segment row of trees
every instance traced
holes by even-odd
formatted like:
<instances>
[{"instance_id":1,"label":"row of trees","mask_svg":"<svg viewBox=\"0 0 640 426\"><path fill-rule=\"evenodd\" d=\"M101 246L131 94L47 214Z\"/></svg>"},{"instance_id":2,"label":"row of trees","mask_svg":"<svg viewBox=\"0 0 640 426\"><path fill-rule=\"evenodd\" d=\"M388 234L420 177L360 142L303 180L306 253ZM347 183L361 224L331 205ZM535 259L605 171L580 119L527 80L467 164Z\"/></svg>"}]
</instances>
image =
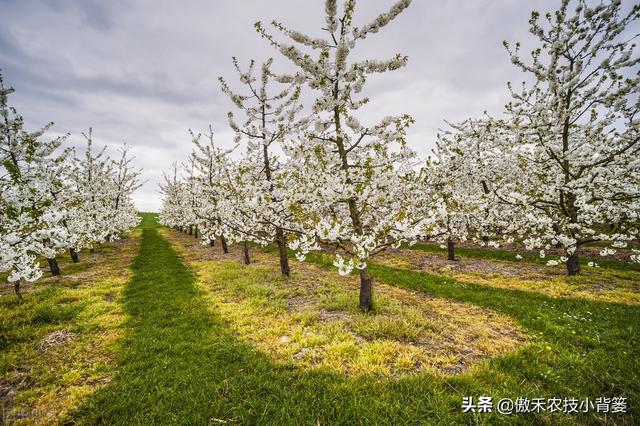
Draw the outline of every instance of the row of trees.
<instances>
[{"instance_id":1,"label":"row of trees","mask_svg":"<svg viewBox=\"0 0 640 426\"><path fill-rule=\"evenodd\" d=\"M566 262L568 274L579 273L579 247L592 242L608 243L600 254L607 255L637 239L640 207L639 71L629 26L640 18L639 4L624 14L619 0L606 1L591 7L584 1L563 0L560 9L541 22L537 11L531 15L530 30L539 43L528 62L519 55L519 47L505 44L512 62L531 77L532 85L509 89L512 97L502 118L487 116L453 124L440 134L433 155L421 161L406 143L405 132L414 119L405 114L387 117L376 123L361 124L361 108L371 101L361 93L370 75L404 68L408 58L399 54L385 61L351 59L358 45L397 18L410 4L410 0L401 0L365 27L354 27L355 0L346 0L340 9L335 1L325 1L324 38L313 38L273 20L272 25L281 38L269 32L259 21L255 26L258 33L298 69L294 74L284 75L272 72L272 58L263 63L258 72L253 60L245 70L233 59L243 90L237 92L221 77L221 86L242 116L241 122L229 112L229 124L236 134L235 146L227 151L215 146L211 130L204 143L200 134L193 134L194 150L179 176L177 165L161 187L165 198L160 220L168 226L197 228L205 243L220 238L245 243L245 262L249 260L246 242L278 245L282 274L289 275L287 248L293 249L300 260L311 251L335 248L335 265L342 275L357 269L360 279L360 308L367 312L372 306L372 282L367 266L370 257L389 247L428 238L447 243L451 260L455 242L469 239L491 245L518 240L544 257L550 248L561 248L563 255L549 263Z\"/></svg>"},{"instance_id":2,"label":"row of trees","mask_svg":"<svg viewBox=\"0 0 640 426\"><path fill-rule=\"evenodd\" d=\"M103 149L96 153L92 148L92 132L83 133L86 143L86 151L78 156L73 148L64 146L67 135L45 140L45 133L52 127L51 123L34 132L25 131L23 119L9 103L9 96L14 90L5 86L0 76L0 272L9 272L8 281L14 283L15 292L19 297L21 281L36 281L43 273L40 263L40 258L46 258L53 276L61 274L55 255L68 250L73 262L78 262L78 252L82 249L93 249L96 244L117 239L123 233L137 225L139 218L130 196L140 185L139 179L140 171L134 169L126 145L122 147L116 160L109 158Z\"/></svg>"}]
</instances>

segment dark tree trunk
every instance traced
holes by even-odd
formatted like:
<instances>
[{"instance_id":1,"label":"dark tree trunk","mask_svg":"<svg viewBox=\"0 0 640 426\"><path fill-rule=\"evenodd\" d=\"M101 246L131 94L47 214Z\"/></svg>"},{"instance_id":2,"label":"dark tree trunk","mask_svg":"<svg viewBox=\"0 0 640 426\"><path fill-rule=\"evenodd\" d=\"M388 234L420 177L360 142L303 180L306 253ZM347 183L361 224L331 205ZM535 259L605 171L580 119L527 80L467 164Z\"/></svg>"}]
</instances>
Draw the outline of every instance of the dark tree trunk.
<instances>
[{"instance_id":1,"label":"dark tree trunk","mask_svg":"<svg viewBox=\"0 0 640 426\"><path fill-rule=\"evenodd\" d=\"M566 263L567 267L567 272L569 276L574 276L580 273L580 270L579 257L576 249L572 254L568 256L568 259Z\"/></svg>"},{"instance_id":2,"label":"dark tree trunk","mask_svg":"<svg viewBox=\"0 0 640 426\"><path fill-rule=\"evenodd\" d=\"M189 235L193 235L193 226L191 225L189 225Z\"/></svg>"},{"instance_id":3,"label":"dark tree trunk","mask_svg":"<svg viewBox=\"0 0 640 426\"><path fill-rule=\"evenodd\" d=\"M271 172L274 170L270 164L270 161L268 149L267 136L264 131L266 127L267 114L264 101L262 101L261 108L261 113L262 127L263 131L261 137L263 140L263 148L262 157L266 179L269 183L269 191L273 193L274 187ZM282 228L276 226L276 237L275 239L278 246L281 273L288 277L290 273L288 261L287 248L287 242Z\"/></svg>"},{"instance_id":4,"label":"dark tree trunk","mask_svg":"<svg viewBox=\"0 0 640 426\"><path fill-rule=\"evenodd\" d=\"M455 261L455 243L451 238L447 238L447 250L448 260L451 261Z\"/></svg>"},{"instance_id":5,"label":"dark tree trunk","mask_svg":"<svg viewBox=\"0 0 640 426\"><path fill-rule=\"evenodd\" d=\"M372 308L372 286L373 282L368 272L368 268L366 267L359 271L360 279L360 290L359 303L360 309L364 312L369 312Z\"/></svg>"},{"instance_id":6,"label":"dark tree trunk","mask_svg":"<svg viewBox=\"0 0 640 426\"><path fill-rule=\"evenodd\" d=\"M276 242L278 246L281 273L286 276L290 276L290 270L288 260L287 243L286 238L282 229L278 227L276 230Z\"/></svg>"},{"instance_id":7,"label":"dark tree trunk","mask_svg":"<svg viewBox=\"0 0 640 426\"><path fill-rule=\"evenodd\" d=\"M243 246L243 250L244 254L243 258L243 262L245 265L249 265L250 263L250 259L248 242L246 241L244 241Z\"/></svg>"},{"instance_id":8,"label":"dark tree trunk","mask_svg":"<svg viewBox=\"0 0 640 426\"><path fill-rule=\"evenodd\" d=\"M228 249L227 242L224 236L225 235L220 235L221 243L223 251L225 254L228 253Z\"/></svg>"},{"instance_id":9,"label":"dark tree trunk","mask_svg":"<svg viewBox=\"0 0 640 426\"><path fill-rule=\"evenodd\" d=\"M14 291L18 299L22 300L22 295L20 291L20 286L21 281L19 280L14 282Z\"/></svg>"},{"instance_id":10,"label":"dark tree trunk","mask_svg":"<svg viewBox=\"0 0 640 426\"><path fill-rule=\"evenodd\" d=\"M60 271L59 266L56 259L54 258L48 258L47 260L50 268L50 271L54 277L60 275Z\"/></svg>"},{"instance_id":11,"label":"dark tree trunk","mask_svg":"<svg viewBox=\"0 0 640 426\"><path fill-rule=\"evenodd\" d=\"M198 238L198 228L196 225L195 230L195 237Z\"/></svg>"},{"instance_id":12,"label":"dark tree trunk","mask_svg":"<svg viewBox=\"0 0 640 426\"><path fill-rule=\"evenodd\" d=\"M210 243L210 247L214 247L215 245L215 239L211 239L209 245Z\"/></svg>"},{"instance_id":13,"label":"dark tree trunk","mask_svg":"<svg viewBox=\"0 0 640 426\"><path fill-rule=\"evenodd\" d=\"M70 256L72 260L73 263L78 263L79 261L78 254L75 249L71 248L69 250Z\"/></svg>"}]
</instances>

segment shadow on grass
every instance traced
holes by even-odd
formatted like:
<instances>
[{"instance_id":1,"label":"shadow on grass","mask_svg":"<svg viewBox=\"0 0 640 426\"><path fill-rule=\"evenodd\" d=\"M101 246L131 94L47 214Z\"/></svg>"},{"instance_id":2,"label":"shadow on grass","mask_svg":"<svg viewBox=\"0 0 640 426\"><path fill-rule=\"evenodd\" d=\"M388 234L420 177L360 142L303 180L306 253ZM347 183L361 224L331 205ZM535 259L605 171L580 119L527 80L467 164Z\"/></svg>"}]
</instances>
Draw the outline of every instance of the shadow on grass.
<instances>
[{"instance_id":1,"label":"shadow on grass","mask_svg":"<svg viewBox=\"0 0 640 426\"><path fill-rule=\"evenodd\" d=\"M533 292L490 287L476 284L460 282L427 273L400 269L374 264L370 268L373 275L380 280L398 287L421 291L440 297L483 306L505 314L518 321L545 349L517 372L511 372L515 376L521 376L523 380L540 380L543 387L556 392L570 391L579 396L628 396L634 414L638 409L637 402L640 394L640 307L625 304L560 297L556 298ZM541 361L548 366L533 367ZM503 361L496 358L495 363L499 364Z\"/></svg>"},{"instance_id":2,"label":"shadow on grass","mask_svg":"<svg viewBox=\"0 0 640 426\"><path fill-rule=\"evenodd\" d=\"M215 424L222 420L232 423L258 424L274 423L278 424L352 423L360 421L374 422L376 418L389 418L406 407L389 407L389 401L377 401L372 391L376 384L365 380L348 382L339 376L300 370L290 365L274 365L249 345L236 340L221 319L212 314L196 286L194 276L182 263L167 241L158 234L152 221L145 217L140 251L133 265L134 275L125 290L122 298L128 318L119 356L119 369L113 381L97 391L69 417L69 421L84 424ZM365 413L359 413L361 404L368 406ZM402 395L390 398L399 402Z\"/></svg>"},{"instance_id":3,"label":"shadow on grass","mask_svg":"<svg viewBox=\"0 0 640 426\"><path fill-rule=\"evenodd\" d=\"M591 329L575 342L564 342L566 323L551 324L557 315L553 299L505 290L477 289L461 283L430 282L427 275L378 267L373 269L380 280L505 311L533 330L541 326L534 317L543 317L545 333L558 333L552 339L558 346L547 351L542 345L531 345L517 352L488 362L471 372L457 377L446 378L424 373L398 380L372 377L348 378L338 375L273 363L249 344L237 340L227 326L204 301L194 277L170 246L158 233L154 216L144 215L141 250L133 264L134 276L126 287L122 298L128 318L119 356L119 369L112 382L97 390L69 417L69 423L94 424L220 424L225 421L231 424L493 424L532 424L586 422L584 417L557 418L546 415L500 416L495 413L463 415L459 406L463 396L490 395L500 397L599 396L602 392L636 396L635 374L628 362L616 361L608 367L613 345L607 345L599 356L594 356L598 348L590 343ZM624 329L613 332L616 344L628 350L634 339L629 336L638 324L638 311L629 310L621 320L610 323ZM632 328L624 328L625 321L636 321ZM601 323L585 322L586 327L594 325L600 330ZM581 360L581 350L589 356Z\"/></svg>"}]
</instances>

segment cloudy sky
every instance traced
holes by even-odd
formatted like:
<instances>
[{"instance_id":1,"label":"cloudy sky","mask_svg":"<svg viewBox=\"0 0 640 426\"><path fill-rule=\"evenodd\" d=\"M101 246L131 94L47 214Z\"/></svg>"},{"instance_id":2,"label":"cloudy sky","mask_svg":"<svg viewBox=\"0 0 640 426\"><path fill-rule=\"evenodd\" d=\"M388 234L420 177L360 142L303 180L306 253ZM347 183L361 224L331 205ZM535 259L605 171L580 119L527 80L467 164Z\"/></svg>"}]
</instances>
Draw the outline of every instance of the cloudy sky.
<instances>
[{"instance_id":1,"label":"cloudy sky","mask_svg":"<svg viewBox=\"0 0 640 426\"><path fill-rule=\"evenodd\" d=\"M231 105L218 88L217 77L222 75L233 82L232 55L243 61L276 58L276 69L286 70L289 64L253 31L253 22L277 19L291 27L312 35L322 35L323 0L182 0L0 0L0 65L6 84L17 89L11 99L31 129L51 121L56 122L51 135L71 133L70 144L81 145L81 132L92 126L96 145L106 145L111 153L123 142L130 144L138 166L144 169L145 185L135 194L137 208L150 212L161 207L157 184L172 162L184 159L190 151L189 129L202 130L212 123L219 144L228 146L232 138L225 116ZM522 41L526 48L531 40L527 32L531 9L546 10L556 8L560 0L477 0L453 1L415 0L408 10L381 32L369 37L360 46L358 55L382 60L398 52L409 55L409 65L402 70L372 78L366 92L373 98L361 122L388 114L411 113L417 122L409 132L410 144L425 156L433 146L437 130L445 126L444 120L460 120L486 111L497 113L508 99L506 81L522 81L523 75L511 65L501 40ZM356 25L365 24L393 4L392 0L360 0L356 14Z\"/></svg>"}]
</instances>

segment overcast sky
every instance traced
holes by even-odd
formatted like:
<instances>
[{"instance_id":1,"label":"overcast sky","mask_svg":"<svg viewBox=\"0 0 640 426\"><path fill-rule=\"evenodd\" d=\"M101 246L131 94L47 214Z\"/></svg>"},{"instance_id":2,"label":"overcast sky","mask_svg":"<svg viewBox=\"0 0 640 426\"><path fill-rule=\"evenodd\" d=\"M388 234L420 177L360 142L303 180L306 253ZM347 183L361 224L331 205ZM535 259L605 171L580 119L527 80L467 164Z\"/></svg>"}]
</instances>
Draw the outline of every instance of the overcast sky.
<instances>
[{"instance_id":1,"label":"overcast sky","mask_svg":"<svg viewBox=\"0 0 640 426\"><path fill-rule=\"evenodd\" d=\"M253 30L253 22L277 19L305 33L320 35L323 24L323 0L161 0L0 0L0 64L6 84L17 89L10 99L32 129L51 121L56 122L51 135L71 133L70 143L81 144L81 132L92 126L96 145L106 145L112 153L123 141L130 145L147 182L135 195L136 206L142 211L157 211L161 205L157 184L172 162L185 159L191 149L188 129L203 130L212 123L219 144L229 146L232 136L225 117L232 104L222 94L216 81L219 74L234 82L232 55L244 62L252 58L261 61L273 55L276 69L287 69L288 63ZM508 98L506 81L521 81L524 75L512 65L502 45L503 40L530 42L527 23L532 9L556 9L560 0L476 0L454 1L414 0L411 7L381 32L365 39L358 54L382 60L400 52L409 56L408 67L370 79L367 92L372 99L363 119L408 112L417 120L409 133L410 146L425 156L433 146L437 130L446 126L443 120L460 120L487 112L499 113ZM356 12L355 25L364 24L392 5L392 0L360 0Z\"/></svg>"}]
</instances>

